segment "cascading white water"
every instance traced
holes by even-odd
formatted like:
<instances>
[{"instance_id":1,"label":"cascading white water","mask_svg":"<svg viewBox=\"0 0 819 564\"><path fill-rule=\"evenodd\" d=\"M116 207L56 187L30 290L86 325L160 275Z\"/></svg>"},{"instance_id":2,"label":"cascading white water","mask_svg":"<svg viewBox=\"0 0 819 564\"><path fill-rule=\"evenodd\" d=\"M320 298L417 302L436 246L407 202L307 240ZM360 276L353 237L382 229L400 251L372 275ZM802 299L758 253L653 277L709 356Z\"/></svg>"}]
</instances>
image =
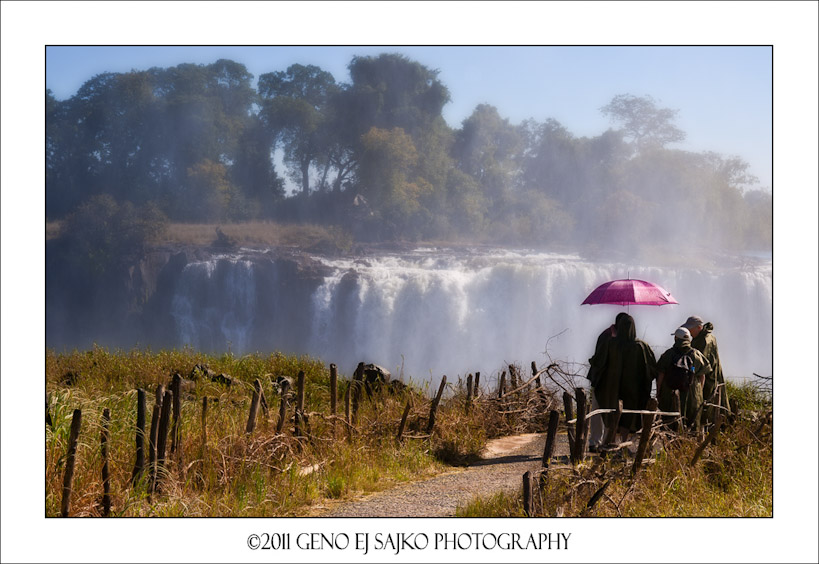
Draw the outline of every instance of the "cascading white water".
<instances>
[{"instance_id":1,"label":"cascading white water","mask_svg":"<svg viewBox=\"0 0 819 564\"><path fill-rule=\"evenodd\" d=\"M255 287L253 270L259 266L250 261L226 258L187 265L173 303L181 342L224 350L229 339L234 352L271 351L287 347L338 364L341 371L350 373L358 361L378 363L415 381L480 371L488 376L514 362L527 367L533 359L540 366L552 360L571 363L581 374L600 331L612 323L617 312L627 309L636 320L638 336L651 344L658 356L673 343L671 332L694 313L713 323L725 372L730 379L772 374L772 270L770 260L748 267L710 271L593 263L572 255L505 251L455 252L421 249L402 255L386 255L363 260L318 258L330 272L305 303L292 303L285 295L260 307L259 292L282 292L282 288ZM629 277L656 282L671 292L680 305L661 306L580 306L581 302L596 286L608 280ZM297 317L305 326L259 333L253 329L255 319L295 319L282 309L286 307L298 308L303 314ZM281 343L296 333L304 336L296 342Z\"/></svg>"},{"instance_id":2,"label":"cascading white water","mask_svg":"<svg viewBox=\"0 0 819 564\"><path fill-rule=\"evenodd\" d=\"M208 261L190 263L183 269L172 304L172 314L176 321L180 341L201 350L218 350L229 345L232 350L245 351L250 345L250 335L257 310L257 303L254 266L251 261L225 257L219 257Z\"/></svg>"}]
</instances>

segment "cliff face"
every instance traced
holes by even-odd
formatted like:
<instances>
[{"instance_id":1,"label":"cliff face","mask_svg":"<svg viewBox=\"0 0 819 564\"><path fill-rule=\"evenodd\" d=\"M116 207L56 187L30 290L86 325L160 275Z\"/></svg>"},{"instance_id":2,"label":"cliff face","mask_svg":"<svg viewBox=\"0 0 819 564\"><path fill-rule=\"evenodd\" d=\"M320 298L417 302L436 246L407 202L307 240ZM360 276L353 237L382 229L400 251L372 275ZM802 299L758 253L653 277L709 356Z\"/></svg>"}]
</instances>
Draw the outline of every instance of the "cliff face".
<instances>
[{"instance_id":1,"label":"cliff face","mask_svg":"<svg viewBox=\"0 0 819 564\"><path fill-rule=\"evenodd\" d=\"M95 344L110 347L125 348L149 346L153 348L179 347L190 343L180 342L179 297L180 284L190 283L191 274L185 272L200 265L217 265L214 277L222 276L218 266L221 260L228 262L232 259L222 251L210 248L164 248L152 249L141 256L128 258L103 272L93 272L85 265L70 260L71 254L63 241L48 241L46 251L46 346L55 349L89 348ZM315 260L292 251L243 252L240 260L252 263L255 275L255 302L260 310L280 312L276 320L261 315L254 322L254 333L265 334L282 333L285 342L296 343L305 336L281 327L304 327L305 323L296 323L297 316L308 309L306 305L317 285L322 282L325 271ZM206 285L193 290L202 301L201 308L211 307L213 288ZM205 347L224 351L225 341L218 335L214 335ZM231 294L242 290L224 286L221 300L229 299ZM207 336L207 328L196 328Z\"/></svg>"}]
</instances>

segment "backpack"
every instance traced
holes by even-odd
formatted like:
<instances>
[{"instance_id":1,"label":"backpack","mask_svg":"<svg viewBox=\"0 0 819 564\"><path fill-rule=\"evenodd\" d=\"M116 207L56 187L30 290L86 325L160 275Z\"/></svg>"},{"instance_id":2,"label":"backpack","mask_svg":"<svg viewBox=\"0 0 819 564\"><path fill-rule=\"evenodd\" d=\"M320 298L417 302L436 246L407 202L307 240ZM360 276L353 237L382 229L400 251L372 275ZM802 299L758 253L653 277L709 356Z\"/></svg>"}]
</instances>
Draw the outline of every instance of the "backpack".
<instances>
[{"instance_id":1,"label":"backpack","mask_svg":"<svg viewBox=\"0 0 819 564\"><path fill-rule=\"evenodd\" d=\"M694 360L689 353L679 353L675 351L672 355L670 368L665 375L664 383L672 390L679 390L682 392L687 392L691 384L695 370Z\"/></svg>"}]
</instances>

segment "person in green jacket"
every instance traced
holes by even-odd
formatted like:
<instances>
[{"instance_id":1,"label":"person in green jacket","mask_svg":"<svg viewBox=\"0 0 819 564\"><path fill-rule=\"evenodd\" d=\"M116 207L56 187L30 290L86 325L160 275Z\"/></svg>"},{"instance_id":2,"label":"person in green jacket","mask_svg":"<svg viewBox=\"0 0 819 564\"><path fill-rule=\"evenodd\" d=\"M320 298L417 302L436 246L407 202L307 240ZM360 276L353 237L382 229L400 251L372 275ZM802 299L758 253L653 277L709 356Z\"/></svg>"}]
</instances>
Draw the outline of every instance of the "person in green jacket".
<instances>
[{"instance_id":1,"label":"person in green jacket","mask_svg":"<svg viewBox=\"0 0 819 564\"><path fill-rule=\"evenodd\" d=\"M713 333L714 325L710 322L704 323L700 316L690 316L682 326L690 331L692 338L691 346L701 352L711 365L712 371L706 377L703 386L703 398L705 402L719 405L730 411L730 405L722 368L719 357L717 342ZM703 409L703 423L714 420L716 413L716 409ZM722 392L717 389L718 384ZM721 393L721 396L716 395Z\"/></svg>"},{"instance_id":2,"label":"person in green jacket","mask_svg":"<svg viewBox=\"0 0 819 564\"><path fill-rule=\"evenodd\" d=\"M645 408L651 393L651 387L656 374L656 358L650 346L636 337L636 331L634 319L630 315L626 314L618 317L615 324L616 336L608 340L605 369L594 391L598 404L605 409L616 409L618 400L622 400L624 409L641 410ZM627 439L629 434L637 431L641 425L641 416L634 414L622 414L619 421L618 430L624 443ZM604 420L607 429L614 425L613 414L607 414Z\"/></svg>"},{"instance_id":3,"label":"person in green jacket","mask_svg":"<svg viewBox=\"0 0 819 564\"><path fill-rule=\"evenodd\" d=\"M703 404L703 385L706 376L712 369L707 359L697 350L691 346L692 338L691 333L685 327L680 327L674 332L675 344L663 353L657 363L658 374L657 381L657 397L660 411L670 412L674 410L673 395L674 391L669 384L670 377L666 378L671 372L673 362L682 355L687 355L691 361L691 373L687 390L680 389L680 408L686 426L696 431L700 430L700 420Z\"/></svg>"}]
</instances>

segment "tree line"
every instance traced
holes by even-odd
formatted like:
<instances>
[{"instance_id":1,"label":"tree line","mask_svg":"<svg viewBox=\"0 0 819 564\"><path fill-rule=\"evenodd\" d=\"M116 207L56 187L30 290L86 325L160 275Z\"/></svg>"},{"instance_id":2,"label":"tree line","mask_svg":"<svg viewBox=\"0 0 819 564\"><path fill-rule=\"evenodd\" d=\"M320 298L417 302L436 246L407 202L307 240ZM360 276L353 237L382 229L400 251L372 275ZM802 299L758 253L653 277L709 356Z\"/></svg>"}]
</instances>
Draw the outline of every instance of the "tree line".
<instances>
[{"instance_id":1,"label":"tree line","mask_svg":"<svg viewBox=\"0 0 819 564\"><path fill-rule=\"evenodd\" d=\"M164 217L174 222L236 222L260 219L331 224L342 227L360 240L468 239L532 245L566 244L605 249L630 249L649 241L674 249L683 244L723 250L770 249L772 233L771 192L757 188L745 161L711 152L691 152L672 148L686 136L675 124L676 110L660 107L651 96L618 95L601 109L613 126L596 137L578 137L553 118L512 124L493 105L479 104L457 129L449 126L441 114L451 95L435 71L402 55L386 53L373 57L354 57L349 64L350 83L342 83L317 66L298 64L254 78L242 63L224 59L208 65L182 64L174 67L100 74L85 82L75 95L63 102L46 92L46 218L82 226L81 217L107 217L131 223L135 232L148 236ZM282 155L283 171L274 166L276 153ZM285 178L298 188L287 195Z\"/></svg>"}]
</instances>

